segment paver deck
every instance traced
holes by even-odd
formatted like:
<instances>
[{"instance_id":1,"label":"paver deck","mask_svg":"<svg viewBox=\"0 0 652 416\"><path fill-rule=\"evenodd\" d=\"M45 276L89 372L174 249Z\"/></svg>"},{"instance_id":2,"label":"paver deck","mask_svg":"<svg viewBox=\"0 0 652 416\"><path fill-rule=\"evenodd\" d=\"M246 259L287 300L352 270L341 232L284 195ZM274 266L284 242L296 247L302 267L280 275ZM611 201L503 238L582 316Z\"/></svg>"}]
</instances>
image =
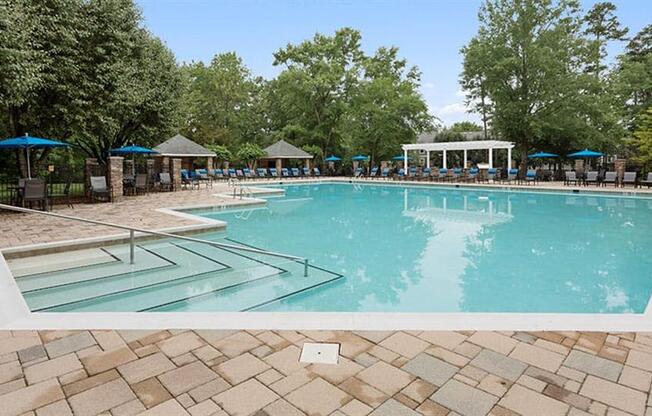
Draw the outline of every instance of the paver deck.
<instances>
[{"instance_id":1,"label":"paver deck","mask_svg":"<svg viewBox=\"0 0 652 416\"><path fill-rule=\"evenodd\" d=\"M89 330L85 331L0 331L0 416L21 415L101 415L282 416L305 415L338 416L410 416L621 415L649 416L652 412L652 333L512 332L450 332L228 331L208 331L174 330L152 331ZM307 365L298 363L298 352L304 342L339 342L345 355L337 365ZM500 339L505 350L497 352L484 344L487 339ZM541 353L536 361L512 352L525 349ZM557 358L543 352L552 349L564 352L561 367ZM382 345L394 346L401 339L400 351L390 353ZM623 352L617 358L611 353L613 349Z\"/></svg>"}]
</instances>

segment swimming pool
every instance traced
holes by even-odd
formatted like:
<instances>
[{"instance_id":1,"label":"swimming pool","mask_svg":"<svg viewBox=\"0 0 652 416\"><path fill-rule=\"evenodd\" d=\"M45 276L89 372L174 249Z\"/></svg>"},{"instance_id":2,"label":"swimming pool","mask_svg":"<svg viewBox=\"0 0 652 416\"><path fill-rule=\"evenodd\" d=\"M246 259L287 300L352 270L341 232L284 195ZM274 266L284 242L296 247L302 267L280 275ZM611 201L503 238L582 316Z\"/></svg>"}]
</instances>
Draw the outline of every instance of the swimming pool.
<instances>
[{"instance_id":1,"label":"swimming pool","mask_svg":"<svg viewBox=\"0 0 652 416\"><path fill-rule=\"evenodd\" d=\"M285 196L269 198L267 206L233 212L193 212L198 215L228 221L228 235L241 242L262 248L309 257L311 263L345 276L335 282L267 305L257 310L278 311L502 312L643 313L652 290L652 260L649 255L652 225L652 199L619 195L534 192L370 184L322 183L284 186Z\"/></svg>"}]
</instances>

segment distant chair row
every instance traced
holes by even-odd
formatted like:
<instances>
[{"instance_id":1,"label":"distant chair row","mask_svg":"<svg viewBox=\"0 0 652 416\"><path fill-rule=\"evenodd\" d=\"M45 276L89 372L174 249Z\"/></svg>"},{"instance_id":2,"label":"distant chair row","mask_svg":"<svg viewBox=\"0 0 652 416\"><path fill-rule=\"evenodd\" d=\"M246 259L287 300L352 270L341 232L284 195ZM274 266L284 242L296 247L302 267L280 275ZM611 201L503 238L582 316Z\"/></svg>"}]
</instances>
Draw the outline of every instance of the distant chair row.
<instances>
[{"instance_id":1,"label":"distant chair row","mask_svg":"<svg viewBox=\"0 0 652 416\"><path fill-rule=\"evenodd\" d=\"M197 169L194 171L181 170L182 180L192 181L209 180L219 180L232 178L237 179L266 179L289 178L316 177L321 177L320 169L316 167L312 169L306 168L282 168L280 174L276 168L263 168L251 169L247 168L239 169L232 168L226 169Z\"/></svg>"},{"instance_id":2,"label":"distant chair row","mask_svg":"<svg viewBox=\"0 0 652 416\"><path fill-rule=\"evenodd\" d=\"M620 186L624 187L631 184L634 188L643 186L644 185L648 187L652 186L652 173L648 173L646 180L642 181L638 181L636 172L625 172L622 178L618 178L617 172L613 171L605 172L604 177L600 177L599 172L595 171L589 171L583 176L578 176L576 172L572 171L565 171L565 176L564 185L583 185L587 186L593 184L597 186L606 186L612 184L616 187Z\"/></svg>"},{"instance_id":3,"label":"distant chair row","mask_svg":"<svg viewBox=\"0 0 652 416\"><path fill-rule=\"evenodd\" d=\"M465 170L461 168L455 168L451 169L443 168L438 169L426 168L419 170L415 167L411 168L407 171L404 169L399 169L397 173L393 174L390 168L383 168L382 170L377 167L373 167L370 171L368 175L364 175L364 171L359 168L354 171L354 177L359 177L400 180L413 180L424 181L447 182L508 182L517 181L518 169L509 170L506 178L501 179L499 170L494 168L490 169L482 176L480 170L476 168Z\"/></svg>"}]
</instances>

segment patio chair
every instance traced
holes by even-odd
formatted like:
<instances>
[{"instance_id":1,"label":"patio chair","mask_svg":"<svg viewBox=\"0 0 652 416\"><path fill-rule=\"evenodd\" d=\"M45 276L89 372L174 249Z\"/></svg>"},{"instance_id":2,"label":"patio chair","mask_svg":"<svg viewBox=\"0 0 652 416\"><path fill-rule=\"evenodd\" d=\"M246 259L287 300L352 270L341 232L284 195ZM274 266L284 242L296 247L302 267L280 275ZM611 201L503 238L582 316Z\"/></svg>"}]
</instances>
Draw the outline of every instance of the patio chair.
<instances>
[{"instance_id":1,"label":"patio chair","mask_svg":"<svg viewBox=\"0 0 652 416\"><path fill-rule=\"evenodd\" d=\"M46 212L49 209L46 183L41 179L27 179L25 183L22 200L22 206L25 207L29 204L29 208L33 208L34 203L37 203L40 209Z\"/></svg>"},{"instance_id":2,"label":"patio chair","mask_svg":"<svg viewBox=\"0 0 652 416\"><path fill-rule=\"evenodd\" d=\"M202 182L206 184L206 187L211 187L212 189L212 177L208 174L208 170L206 169L199 169L195 170L195 175L198 180L200 183Z\"/></svg>"},{"instance_id":3,"label":"patio chair","mask_svg":"<svg viewBox=\"0 0 652 416\"><path fill-rule=\"evenodd\" d=\"M420 179L422 180L426 180L426 181L430 180L430 177L432 173L432 169L427 167L422 170Z\"/></svg>"},{"instance_id":4,"label":"patio chair","mask_svg":"<svg viewBox=\"0 0 652 416\"><path fill-rule=\"evenodd\" d=\"M50 188L49 197L50 200L61 200L65 201L66 205L71 208L73 207L71 200L71 196L72 176L70 174L63 185L63 190L59 186L56 192L53 192L54 185L62 185L60 184L50 184Z\"/></svg>"},{"instance_id":5,"label":"patio chair","mask_svg":"<svg viewBox=\"0 0 652 416\"><path fill-rule=\"evenodd\" d=\"M381 176L379 176L383 179L387 179L389 178L390 168L383 168L381 172Z\"/></svg>"},{"instance_id":6,"label":"patio chair","mask_svg":"<svg viewBox=\"0 0 652 416\"><path fill-rule=\"evenodd\" d=\"M322 175L321 174L319 168L315 167L314 169L313 167L314 176L318 177Z\"/></svg>"},{"instance_id":7,"label":"patio chair","mask_svg":"<svg viewBox=\"0 0 652 416\"><path fill-rule=\"evenodd\" d=\"M229 168L228 171L228 177L233 179L237 178L237 174L235 169L233 168Z\"/></svg>"},{"instance_id":8,"label":"patio chair","mask_svg":"<svg viewBox=\"0 0 652 416\"><path fill-rule=\"evenodd\" d=\"M493 184L494 183L500 179L498 171L496 168L491 168L487 170L486 181L488 184L490 180Z\"/></svg>"},{"instance_id":9,"label":"patio chair","mask_svg":"<svg viewBox=\"0 0 652 416\"><path fill-rule=\"evenodd\" d=\"M257 168L256 171L257 177L262 179L266 179L266 170L262 168Z\"/></svg>"},{"instance_id":10,"label":"patio chair","mask_svg":"<svg viewBox=\"0 0 652 416\"><path fill-rule=\"evenodd\" d=\"M196 186L198 189L199 185L199 184L198 180L185 169L181 169L180 174L181 172L181 179L182 187L186 189L189 185L193 190Z\"/></svg>"},{"instance_id":11,"label":"patio chair","mask_svg":"<svg viewBox=\"0 0 652 416\"><path fill-rule=\"evenodd\" d=\"M215 169L213 172L214 177L218 180L220 180L225 179L224 172L222 169Z\"/></svg>"},{"instance_id":12,"label":"patio chair","mask_svg":"<svg viewBox=\"0 0 652 416\"><path fill-rule=\"evenodd\" d=\"M300 177L300 172L298 168L291 168L292 176L296 177Z\"/></svg>"},{"instance_id":13,"label":"patio chair","mask_svg":"<svg viewBox=\"0 0 652 416\"><path fill-rule=\"evenodd\" d=\"M641 186L646 185L649 189L652 185L652 172L649 172L645 180L640 182L640 184Z\"/></svg>"},{"instance_id":14,"label":"patio chair","mask_svg":"<svg viewBox=\"0 0 652 416\"><path fill-rule=\"evenodd\" d=\"M537 173L537 171L533 169L528 169L525 176L524 181L527 184L536 184L538 180Z\"/></svg>"},{"instance_id":15,"label":"patio chair","mask_svg":"<svg viewBox=\"0 0 652 416\"><path fill-rule=\"evenodd\" d=\"M137 194L140 192L147 194L149 191L147 176L146 174L137 174L135 178L135 193Z\"/></svg>"},{"instance_id":16,"label":"patio chair","mask_svg":"<svg viewBox=\"0 0 652 416\"><path fill-rule=\"evenodd\" d=\"M270 168L269 171L271 177L274 178L278 178L278 174L277 169L273 168Z\"/></svg>"},{"instance_id":17,"label":"patio chair","mask_svg":"<svg viewBox=\"0 0 652 416\"><path fill-rule=\"evenodd\" d=\"M565 176L564 185L568 186L572 184L572 185L576 185L580 182L575 171L565 171Z\"/></svg>"},{"instance_id":18,"label":"patio chair","mask_svg":"<svg viewBox=\"0 0 652 416\"><path fill-rule=\"evenodd\" d=\"M288 169L286 168L282 168L281 171L281 176L284 177L290 177L290 174Z\"/></svg>"},{"instance_id":19,"label":"patio chair","mask_svg":"<svg viewBox=\"0 0 652 416\"><path fill-rule=\"evenodd\" d=\"M505 182L509 183L517 181L518 173L518 169L509 169L508 172L507 177L505 180Z\"/></svg>"},{"instance_id":20,"label":"patio chair","mask_svg":"<svg viewBox=\"0 0 652 416\"><path fill-rule=\"evenodd\" d=\"M473 182L477 181L479 172L479 169L475 168L471 168L468 172L466 179L467 182Z\"/></svg>"},{"instance_id":21,"label":"patio chair","mask_svg":"<svg viewBox=\"0 0 652 416\"><path fill-rule=\"evenodd\" d=\"M417 168L415 167L410 167L408 173L408 178L412 179L416 179L417 175Z\"/></svg>"},{"instance_id":22,"label":"patio chair","mask_svg":"<svg viewBox=\"0 0 652 416\"><path fill-rule=\"evenodd\" d=\"M602 182L602 185L605 186L608 184L614 184L615 188L618 184L617 172L613 171L605 172L605 176Z\"/></svg>"},{"instance_id":23,"label":"patio chair","mask_svg":"<svg viewBox=\"0 0 652 416\"><path fill-rule=\"evenodd\" d=\"M252 179L255 177L249 168L244 168L242 169L245 179Z\"/></svg>"},{"instance_id":24,"label":"patio chair","mask_svg":"<svg viewBox=\"0 0 652 416\"><path fill-rule=\"evenodd\" d=\"M588 186L588 185L592 183L598 185L599 183L599 173L596 171L589 171L586 173L586 177L584 180L584 184Z\"/></svg>"},{"instance_id":25,"label":"patio chair","mask_svg":"<svg viewBox=\"0 0 652 416\"><path fill-rule=\"evenodd\" d=\"M452 176L450 180L455 182L459 182L461 178L462 173L462 169L460 168L454 168L452 174Z\"/></svg>"},{"instance_id":26,"label":"patio chair","mask_svg":"<svg viewBox=\"0 0 652 416\"><path fill-rule=\"evenodd\" d=\"M638 186L637 181L637 173L635 172L625 172L623 178L621 182L621 186L624 187L627 185L631 185L635 188Z\"/></svg>"},{"instance_id":27,"label":"patio chair","mask_svg":"<svg viewBox=\"0 0 652 416\"><path fill-rule=\"evenodd\" d=\"M377 177L378 171L379 170L376 166L372 168L368 176L368 177L372 179L376 177Z\"/></svg>"},{"instance_id":28,"label":"patio chair","mask_svg":"<svg viewBox=\"0 0 652 416\"><path fill-rule=\"evenodd\" d=\"M449 176L448 174L449 172L447 168L440 168L439 171L439 173L436 179L441 182L447 181L449 180Z\"/></svg>"},{"instance_id":29,"label":"patio chair","mask_svg":"<svg viewBox=\"0 0 652 416\"><path fill-rule=\"evenodd\" d=\"M92 202L105 200L109 202L113 201L113 191L112 187L107 186L106 177L102 176L90 176L90 196Z\"/></svg>"},{"instance_id":30,"label":"patio chair","mask_svg":"<svg viewBox=\"0 0 652 416\"><path fill-rule=\"evenodd\" d=\"M302 167L303 176L309 177L311 176L311 172L309 168L305 167L303 169Z\"/></svg>"},{"instance_id":31,"label":"patio chair","mask_svg":"<svg viewBox=\"0 0 652 416\"><path fill-rule=\"evenodd\" d=\"M161 172L159 175L159 190L164 191L172 191L172 184L171 177L169 172Z\"/></svg>"},{"instance_id":32,"label":"patio chair","mask_svg":"<svg viewBox=\"0 0 652 416\"><path fill-rule=\"evenodd\" d=\"M236 178L243 180L245 179L244 173L242 169L237 169L235 170L236 174Z\"/></svg>"},{"instance_id":33,"label":"patio chair","mask_svg":"<svg viewBox=\"0 0 652 416\"><path fill-rule=\"evenodd\" d=\"M363 172L363 168L356 168L354 172L353 177L357 178L358 177L362 176Z\"/></svg>"},{"instance_id":34,"label":"patio chair","mask_svg":"<svg viewBox=\"0 0 652 416\"><path fill-rule=\"evenodd\" d=\"M401 168L393 178L396 180L401 180L405 178L405 169Z\"/></svg>"}]
</instances>

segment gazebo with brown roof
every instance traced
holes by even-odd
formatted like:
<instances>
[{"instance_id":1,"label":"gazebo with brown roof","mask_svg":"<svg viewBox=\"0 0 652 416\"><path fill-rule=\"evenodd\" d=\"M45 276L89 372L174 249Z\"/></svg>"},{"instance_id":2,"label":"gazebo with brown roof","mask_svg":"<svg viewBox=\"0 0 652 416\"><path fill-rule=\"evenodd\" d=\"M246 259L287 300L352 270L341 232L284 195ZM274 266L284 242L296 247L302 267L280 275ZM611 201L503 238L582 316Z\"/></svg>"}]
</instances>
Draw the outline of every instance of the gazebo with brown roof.
<instances>
[{"instance_id":1,"label":"gazebo with brown roof","mask_svg":"<svg viewBox=\"0 0 652 416\"><path fill-rule=\"evenodd\" d=\"M192 170L194 160L198 158L206 158L206 165L208 169L213 169L213 161L217 154L178 133L173 137L153 148L159 153L154 156L159 157L173 159L181 159L182 168Z\"/></svg>"},{"instance_id":2,"label":"gazebo with brown roof","mask_svg":"<svg viewBox=\"0 0 652 416\"><path fill-rule=\"evenodd\" d=\"M264 149L266 156L261 158L261 161L267 161L268 163L273 160L275 161L275 166L277 170L281 170L283 166L283 160L298 159L303 160L306 168L310 168L310 160L313 159L313 156L301 149L283 140L280 140Z\"/></svg>"}]
</instances>

